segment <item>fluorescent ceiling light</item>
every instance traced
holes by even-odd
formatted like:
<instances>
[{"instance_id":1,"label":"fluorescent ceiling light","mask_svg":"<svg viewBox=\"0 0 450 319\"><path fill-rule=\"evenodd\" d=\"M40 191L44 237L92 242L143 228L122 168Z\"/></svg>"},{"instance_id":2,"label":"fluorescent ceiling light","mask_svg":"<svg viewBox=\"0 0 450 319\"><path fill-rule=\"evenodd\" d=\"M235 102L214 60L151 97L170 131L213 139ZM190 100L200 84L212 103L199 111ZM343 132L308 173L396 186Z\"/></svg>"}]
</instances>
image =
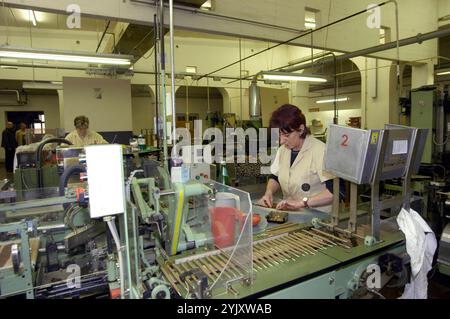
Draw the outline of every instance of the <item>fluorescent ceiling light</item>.
<instances>
[{"instance_id":1,"label":"fluorescent ceiling light","mask_svg":"<svg viewBox=\"0 0 450 319\"><path fill-rule=\"evenodd\" d=\"M71 52L52 50L44 50L24 48L18 48L6 46L0 46L0 58L7 58L24 59L37 60L54 61L69 62L90 63L95 64L118 65L130 65L131 63L132 56L117 55L109 54L82 54Z\"/></svg>"},{"instance_id":2,"label":"fluorescent ceiling light","mask_svg":"<svg viewBox=\"0 0 450 319\"><path fill-rule=\"evenodd\" d=\"M262 75L264 80L268 80L289 81L295 81L316 82L327 82L327 79L323 77L311 75L306 75L298 73L276 72L263 72Z\"/></svg>"},{"instance_id":3,"label":"fluorescent ceiling light","mask_svg":"<svg viewBox=\"0 0 450 319\"><path fill-rule=\"evenodd\" d=\"M347 101L350 99L347 97L343 97L341 98L334 99L320 100L316 101L317 104L329 103L336 102L334 101L338 102L342 102Z\"/></svg>"},{"instance_id":4,"label":"fluorescent ceiling light","mask_svg":"<svg viewBox=\"0 0 450 319\"><path fill-rule=\"evenodd\" d=\"M197 67L195 66L186 66L186 73L192 74L196 74L197 72Z\"/></svg>"},{"instance_id":5,"label":"fluorescent ceiling light","mask_svg":"<svg viewBox=\"0 0 450 319\"><path fill-rule=\"evenodd\" d=\"M446 75L450 74L450 69L449 71L445 71L436 73L436 75L440 76L441 75Z\"/></svg>"},{"instance_id":6,"label":"fluorescent ceiling light","mask_svg":"<svg viewBox=\"0 0 450 319\"><path fill-rule=\"evenodd\" d=\"M305 22L305 27L308 28L312 28L312 29L316 28L316 24L314 23L309 22Z\"/></svg>"},{"instance_id":7,"label":"fluorescent ceiling light","mask_svg":"<svg viewBox=\"0 0 450 319\"><path fill-rule=\"evenodd\" d=\"M212 9L212 5L211 0L208 0L204 2L200 8L200 9L208 11Z\"/></svg>"},{"instance_id":8,"label":"fluorescent ceiling light","mask_svg":"<svg viewBox=\"0 0 450 319\"><path fill-rule=\"evenodd\" d=\"M62 82L61 84L57 84L45 82L23 82L22 87L24 89L34 89L53 90L62 90L63 88Z\"/></svg>"}]
</instances>

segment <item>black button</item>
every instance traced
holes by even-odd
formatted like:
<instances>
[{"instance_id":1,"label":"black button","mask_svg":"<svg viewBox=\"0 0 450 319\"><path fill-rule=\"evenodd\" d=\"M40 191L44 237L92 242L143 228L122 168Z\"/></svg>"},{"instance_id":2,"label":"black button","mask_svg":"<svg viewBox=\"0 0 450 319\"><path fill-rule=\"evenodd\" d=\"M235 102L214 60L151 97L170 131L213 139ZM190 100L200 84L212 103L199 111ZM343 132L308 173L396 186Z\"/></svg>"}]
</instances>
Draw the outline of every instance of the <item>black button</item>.
<instances>
[{"instance_id":1,"label":"black button","mask_svg":"<svg viewBox=\"0 0 450 319\"><path fill-rule=\"evenodd\" d=\"M311 186L309 185L311 184L306 183L302 184L301 189L302 187L302 190L306 192L310 190Z\"/></svg>"}]
</instances>

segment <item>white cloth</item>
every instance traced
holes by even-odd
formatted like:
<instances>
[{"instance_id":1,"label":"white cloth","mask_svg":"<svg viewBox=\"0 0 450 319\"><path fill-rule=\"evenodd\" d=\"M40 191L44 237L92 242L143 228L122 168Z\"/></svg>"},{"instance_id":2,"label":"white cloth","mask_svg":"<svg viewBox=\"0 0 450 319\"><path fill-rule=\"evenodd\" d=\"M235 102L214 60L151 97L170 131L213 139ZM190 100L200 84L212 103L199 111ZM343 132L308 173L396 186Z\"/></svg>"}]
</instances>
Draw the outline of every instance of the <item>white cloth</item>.
<instances>
[{"instance_id":1,"label":"white cloth","mask_svg":"<svg viewBox=\"0 0 450 319\"><path fill-rule=\"evenodd\" d=\"M313 197L322 192L326 189L325 181L334 178L323 169L324 163L325 144L312 136L308 134L304 140L302 147L291 166L291 150L283 145L278 149L275 159L271 166L271 173L277 176L279 184L283 193L283 199L290 199L300 201L305 197L309 198ZM328 205L314 208L324 212L330 213L332 209L332 205Z\"/></svg>"},{"instance_id":2,"label":"white cloth","mask_svg":"<svg viewBox=\"0 0 450 319\"><path fill-rule=\"evenodd\" d=\"M435 235L429 226L417 212L411 209L408 213L403 207L397 218L397 222L401 231L405 234L407 252L410 257L411 269L411 274L410 283L405 285L405 289L403 294L399 299L427 299L427 290L428 286L427 273L431 270L432 266L433 257L437 247L437 243Z\"/></svg>"}]
</instances>

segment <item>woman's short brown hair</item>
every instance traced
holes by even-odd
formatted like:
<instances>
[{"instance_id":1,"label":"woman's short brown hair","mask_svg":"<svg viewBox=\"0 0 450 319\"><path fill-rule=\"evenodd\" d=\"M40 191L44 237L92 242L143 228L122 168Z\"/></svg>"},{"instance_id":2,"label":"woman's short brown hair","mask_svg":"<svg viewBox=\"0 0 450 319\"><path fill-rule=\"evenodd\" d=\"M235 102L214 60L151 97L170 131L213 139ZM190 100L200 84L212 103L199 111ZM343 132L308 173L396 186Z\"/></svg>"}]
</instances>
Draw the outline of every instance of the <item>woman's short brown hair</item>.
<instances>
[{"instance_id":1,"label":"woman's short brown hair","mask_svg":"<svg viewBox=\"0 0 450 319\"><path fill-rule=\"evenodd\" d=\"M301 125L304 125L305 129L301 137L302 138L306 137L310 132L309 128L306 127L306 119L304 115L300 109L296 106L289 104L284 104L277 109L273 112L270 121L270 128L278 128L284 133L289 133L293 131L298 131Z\"/></svg>"},{"instance_id":2,"label":"woman's short brown hair","mask_svg":"<svg viewBox=\"0 0 450 319\"><path fill-rule=\"evenodd\" d=\"M84 128L82 127L88 128L89 126L89 119L85 116L77 116L74 120L74 124L75 128Z\"/></svg>"}]
</instances>

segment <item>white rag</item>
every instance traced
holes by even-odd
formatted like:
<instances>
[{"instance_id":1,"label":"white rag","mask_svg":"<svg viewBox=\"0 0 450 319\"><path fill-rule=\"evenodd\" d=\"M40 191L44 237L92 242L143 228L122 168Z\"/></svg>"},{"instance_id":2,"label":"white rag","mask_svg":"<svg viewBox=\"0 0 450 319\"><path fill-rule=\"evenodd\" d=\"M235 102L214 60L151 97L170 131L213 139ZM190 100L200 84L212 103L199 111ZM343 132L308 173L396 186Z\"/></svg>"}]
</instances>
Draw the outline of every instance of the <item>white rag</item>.
<instances>
[{"instance_id":1,"label":"white rag","mask_svg":"<svg viewBox=\"0 0 450 319\"><path fill-rule=\"evenodd\" d=\"M401 231L405 234L406 242L406 248L407 252L410 257L411 269L412 273L411 274L410 283L405 285L405 289L403 294L399 299L427 299L427 294L428 282L427 275L432 267L433 257L437 247L437 240L432 230L420 215L411 208L409 212L403 208L402 209L397 218L397 222Z\"/></svg>"}]
</instances>

